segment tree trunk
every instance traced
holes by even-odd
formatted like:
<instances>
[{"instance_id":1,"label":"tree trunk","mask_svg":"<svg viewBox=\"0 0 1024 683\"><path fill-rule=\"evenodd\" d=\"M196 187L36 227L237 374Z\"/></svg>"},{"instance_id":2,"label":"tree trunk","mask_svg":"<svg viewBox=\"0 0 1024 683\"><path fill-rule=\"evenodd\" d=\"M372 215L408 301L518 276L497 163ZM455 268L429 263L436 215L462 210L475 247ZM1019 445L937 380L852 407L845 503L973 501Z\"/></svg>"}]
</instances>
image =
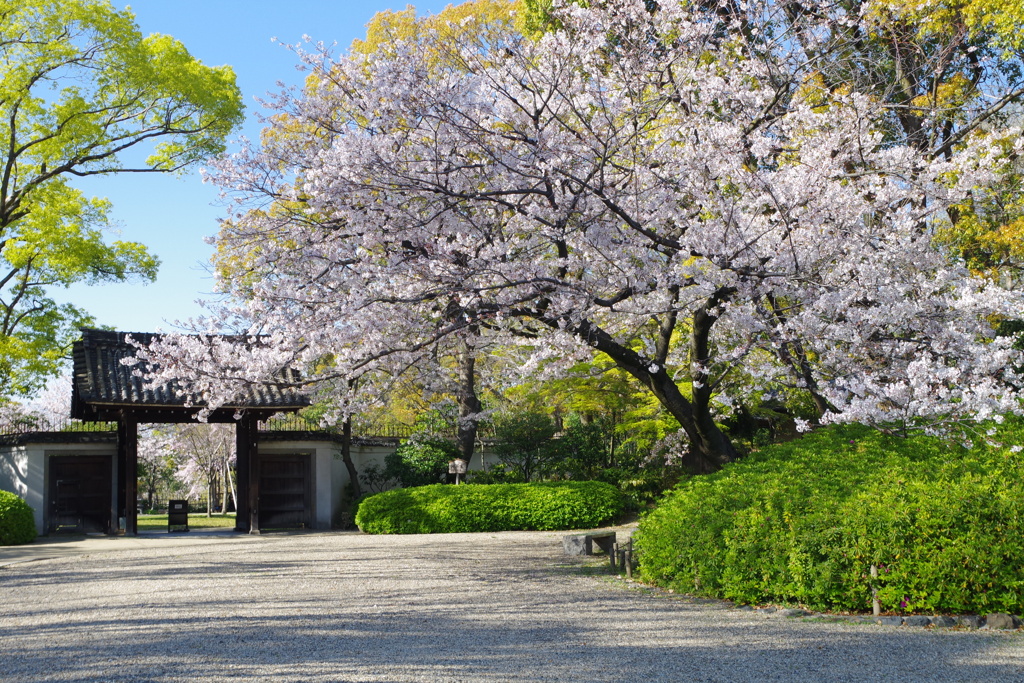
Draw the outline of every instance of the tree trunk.
<instances>
[{"instance_id":1,"label":"tree trunk","mask_svg":"<svg viewBox=\"0 0 1024 683\"><path fill-rule=\"evenodd\" d=\"M227 514L229 492L228 494L228 477L229 465L226 456L221 463L221 479L222 483L221 496L221 515L223 516Z\"/></svg>"},{"instance_id":2,"label":"tree trunk","mask_svg":"<svg viewBox=\"0 0 1024 683\"><path fill-rule=\"evenodd\" d=\"M213 512L214 502L216 499L216 470L212 468L209 472L208 479L207 502L207 518L212 517Z\"/></svg>"},{"instance_id":3,"label":"tree trunk","mask_svg":"<svg viewBox=\"0 0 1024 683\"><path fill-rule=\"evenodd\" d=\"M738 453L729 439L715 423L707 403L696 404L689 402L681 393L675 382L663 367L657 372L648 374L647 383L664 407L676 418L687 435L689 442L689 452L685 458L686 465L694 474L703 474L718 471L725 464L738 458ZM641 377L634 375L643 382Z\"/></svg>"},{"instance_id":4,"label":"tree trunk","mask_svg":"<svg viewBox=\"0 0 1024 683\"><path fill-rule=\"evenodd\" d=\"M352 435L351 416L347 414L342 424L341 456L348 474L352 495L352 501L357 500L361 495L361 491L358 477L358 473L351 458L351 441Z\"/></svg>"},{"instance_id":5,"label":"tree trunk","mask_svg":"<svg viewBox=\"0 0 1024 683\"><path fill-rule=\"evenodd\" d=\"M680 391L675 381L668 373L664 365L645 358L632 349L617 342L604 330L588 321L583 322L569 329L594 349L604 352L620 367L650 389L661 404L680 424L689 439L689 451L685 458L686 467L696 474L718 471L725 464L738 458L738 453L729 439L715 423L710 407L711 386L695 388L695 399L692 403ZM703 311L704 316L700 321L694 320L694 339L690 347L698 352L697 359L706 358L707 335L716 318L708 312L713 309L720 297L716 295L696 314L695 319ZM708 379L705 372L692 379Z\"/></svg>"},{"instance_id":6,"label":"tree trunk","mask_svg":"<svg viewBox=\"0 0 1024 683\"><path fill-rule=\"evenodd\" d=\"M807 354L802 344L795 340L776 345L776 356L793 372L795 377L802 382L812 399L819 419L829 412L836 412L835 408L821 393ZM769 294L767 301L775 322L781 326L787 322L786 316L781 312L782 308L774 296Z\"/></svg>"},{"instance_id":7,"label":"tree trunk","mask_svg":"<svg viewBox=\"0 0 1024 683\"><path fill-rule=\"evenodd\" d=\"M229 464L226 468L226 482L225 489L230 491L233 504L237 515L238 505L238 501L236 488L231 473L231 468ZM225 513L226 511L226 505L225 507Z\"/></svg>"},{"instance_id":8,"label":"tree trunk","mask_svg":"<svg viewBox=\"0 0 1024 683\"><path fill-rule=\"evenodd\" d=\"M468 464L471 460L474 451L478 428L478 419L469 417L479 413L482 407L475 388L475 354L472 346L467 340L461 351L459 361L459 385L458 390L459 412L459 419L457 429L457 443L460 456Z\"/></svg>"}]
</instances>

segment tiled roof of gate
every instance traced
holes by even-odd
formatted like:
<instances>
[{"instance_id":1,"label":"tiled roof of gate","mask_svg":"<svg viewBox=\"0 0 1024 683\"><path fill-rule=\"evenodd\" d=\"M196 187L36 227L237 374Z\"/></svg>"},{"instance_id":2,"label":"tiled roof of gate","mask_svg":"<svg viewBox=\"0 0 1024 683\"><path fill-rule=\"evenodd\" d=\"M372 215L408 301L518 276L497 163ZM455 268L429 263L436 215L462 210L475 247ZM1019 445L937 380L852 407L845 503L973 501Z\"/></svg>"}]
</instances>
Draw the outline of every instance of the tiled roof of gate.
<instances>
[{"instance_id":1,"label":"tiled roof of gate","mask_svg":"<svg viewBox=\"0 0 1024 683\"><path fill-rule=\"evenodd\" d=\"M185 398L178 395L177 384L150 385L135 372L140 366L123 364L122 360L134 358L138 348L127 341L128 336L138 344L148 345L161 336L153 333L134 333L89 329L82 329L82 340L73 343L73 391L72 416L80 417L86 405L101 406L152 407L185 407ZM294 389L265 385L251 385L240 399L225 408L296 409L310 404L307 398ZM282 381L295 381L300 376L296 370L288 370Z\"/></svg>"}]
</instances>

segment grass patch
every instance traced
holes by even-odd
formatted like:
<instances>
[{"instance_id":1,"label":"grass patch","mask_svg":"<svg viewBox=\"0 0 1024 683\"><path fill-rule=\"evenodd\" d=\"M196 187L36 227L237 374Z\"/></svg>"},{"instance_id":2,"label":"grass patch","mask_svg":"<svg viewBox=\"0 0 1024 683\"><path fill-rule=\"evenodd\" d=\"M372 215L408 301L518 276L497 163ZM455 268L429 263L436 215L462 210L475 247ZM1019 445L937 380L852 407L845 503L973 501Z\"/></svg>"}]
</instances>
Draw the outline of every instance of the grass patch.
<instances>
[{"instance_id":1,"label":"grass patch","mask_svg":"<svg viewBox=\"0 0 1024 683\"><path fill-rule=\"evenodd\" d=\"M231 513L209 517L204 514L189 514L189 529L224 528L235 528L235 514ZM153 514L151 515L138 515L137 525L138 531L166 531L168 516L164 514Z\"/></svg>"}]
</instances>

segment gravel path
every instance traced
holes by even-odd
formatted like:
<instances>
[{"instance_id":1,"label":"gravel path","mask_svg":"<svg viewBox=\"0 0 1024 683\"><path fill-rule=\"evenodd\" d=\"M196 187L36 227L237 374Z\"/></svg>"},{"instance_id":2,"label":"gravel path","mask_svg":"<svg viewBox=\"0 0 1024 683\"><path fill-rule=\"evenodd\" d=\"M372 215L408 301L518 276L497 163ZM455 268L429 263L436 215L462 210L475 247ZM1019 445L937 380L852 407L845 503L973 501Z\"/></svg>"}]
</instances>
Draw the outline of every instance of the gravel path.
<instances>
[{"instance_id":1,"label":"gravel path","mask_svg":"<svg viewBox=\"0 0 1024 683\"><path fill-rule=\"evenodd\" d=\"M732 609L719 602L651 594L604 574L603 566L562 555L560 533L513 532L475 535L370 536L354 533L193 537L177 544L164 537L123 543L100 539L84 554L0 566L0 679L7 681L557 681L1024 680L1024 633L950 631L812 622Z\"/></svg>"}]
</instances>

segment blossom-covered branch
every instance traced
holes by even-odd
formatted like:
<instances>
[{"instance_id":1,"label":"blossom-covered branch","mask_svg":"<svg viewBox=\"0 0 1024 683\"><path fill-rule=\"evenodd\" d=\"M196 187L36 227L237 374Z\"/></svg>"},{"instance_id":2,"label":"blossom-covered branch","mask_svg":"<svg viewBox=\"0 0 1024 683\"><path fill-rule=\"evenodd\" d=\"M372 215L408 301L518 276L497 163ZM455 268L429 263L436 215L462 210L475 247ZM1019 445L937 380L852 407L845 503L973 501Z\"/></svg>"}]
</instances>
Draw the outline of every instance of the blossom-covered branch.
<instances>
[{"instance_id":1,"label":"blossom-covered branch","mask_svg":"<svg viewBox=\"0 0 1024 683\"><path fill-rule=\"evenodd\" d=\"M737 455L715 418L737 363L759 384L787 383L812 393L822 420L937 427L1019 410L1019 352L994 335L993 320L1020 315L1021 296L970 276L933 247L929 228L949 205L995 177L998 155L985 136L967 135L942 154L891 134L892 103L867 91L813 87L818 71L798 41L743 46L768 36L715 22L689 3L664 1L654 13L640 0L563 7L557 30L531 38L510 34L480 42L422 37L381 54L304 55L313 76L305 92L283 103L261 148L220 162L213 178L240 201L221 236L221 257L234 266L225 287L245 304L242 318L272 342L244 365L246 376L219 377L214 355L199 363L185 344L166 366L215 393L237 381L259 381L289 354L323 377L349 376L412 360L418 351L475 330L512 342L525 341L546 357L575 359L600 350L652 392L683 428L693 469L711 471ZM784 11L772 2L755 2L766 18ZM868 21L851 13L844 22Z\"/></svg>"}]
</instances>

